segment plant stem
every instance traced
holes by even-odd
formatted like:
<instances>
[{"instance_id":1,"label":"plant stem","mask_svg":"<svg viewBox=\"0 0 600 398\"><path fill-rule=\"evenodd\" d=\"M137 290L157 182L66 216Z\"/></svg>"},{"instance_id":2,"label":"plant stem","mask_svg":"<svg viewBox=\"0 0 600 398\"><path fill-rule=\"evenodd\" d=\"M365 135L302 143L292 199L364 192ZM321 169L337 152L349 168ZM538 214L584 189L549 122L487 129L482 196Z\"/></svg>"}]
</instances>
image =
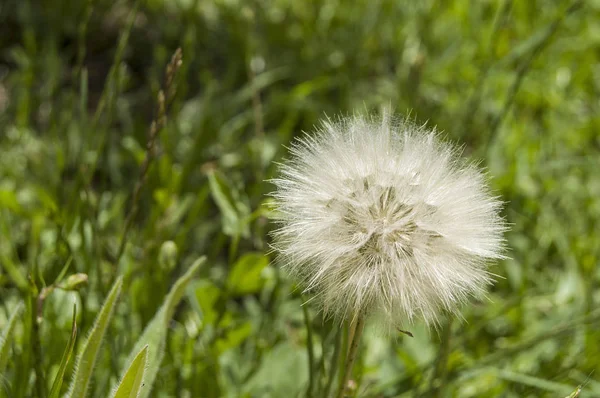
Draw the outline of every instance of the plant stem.
<instances>
[{"instance_id":1,"label":"plant stem","mask_svg":"<svg viewBox=\"0 0 600 398\"><path fill-rule=\"evenodd\" d=\"M353 320L350 327L348 344L349 346L348 352L346 358L343 376L340 381L338 392L336 396L338 398L343 398L345 395L345 391L347 383L351 376L353 367L357 354L360 340L364 326L364 316L358 315Z\"/></svg>"},{"instance_id":2,"label":"plant stem","mask_svg":"<svg viewBox=\"0 0 600 398\"><path fill-rule=\"evenodd\" d=\"M306 395L309 398L313 396L314 382L314 377L315 373L314 368L314 348L313 343L312 328L309 316L308 311L307 305L302 305L303 312L307 334L307 346L309 378L309 384Z\"/></svg>"},{"instance_id":3,"label":"plant stem","mask_svg":"<svg viewBox=\"0 0 600 398\"><path fill-rule=\"evenodd\" d=\"M44 397L48 395L45 388L45 381L43 369L43 364L42 351L40 337L40 326L37 308L38 300L36 296L31 296L31 328L30 343L32 347L35 378L35 388L40 397Z\"/></svg>"},{"instance_id":4,"label":"plant stem","mask_svg":"<svg viewBox=\"0 0 600 398\"><path fill-rule=\"evenodd\" d=\"M335 344L333 353L331 357L331 364L330 375L322 395L323 398L329 398L329 393L332 387L333 381L336 377L338 369L338 364L340 357L340 353L342 344L343 336L343 328L340 328L337 332L335 338ZM323 347L323 356L326 350Z\"/></svg>"},{"instance_id":5,"label":"plant stem","mask_svg":"<svg viewBox=\"0 0 600 398\"><path fill-rule=\"evenodd\" d=\"M426 396L437 397L442 396L446 381L447 373L447 364L450 351L450 344L452 333L452 324L453 318L449 317L443 331L440 348L435 363L433 373L430 380L428 391Z\"/></svg>"}]
</instances>

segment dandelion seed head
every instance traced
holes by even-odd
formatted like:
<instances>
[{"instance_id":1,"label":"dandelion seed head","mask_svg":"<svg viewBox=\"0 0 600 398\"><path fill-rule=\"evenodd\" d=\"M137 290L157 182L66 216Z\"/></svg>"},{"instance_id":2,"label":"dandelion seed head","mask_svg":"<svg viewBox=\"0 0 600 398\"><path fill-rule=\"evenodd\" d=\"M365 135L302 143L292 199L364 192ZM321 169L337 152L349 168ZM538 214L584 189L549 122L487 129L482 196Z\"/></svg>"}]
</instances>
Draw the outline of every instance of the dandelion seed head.
<instances>
[{"instance_id":1,"label":"dandelion seed head","mask_svg":"<svg viewBox=\"0 0 600 398\"><path fill-rule=\"evenodd\" d=\"M280 164L280 176L271 181L277 186L273 194L279 226L274 233L274 247L284 268L301 282L306 291L311 291L325 313L341 320L350 319L358 314L378 316L390 328L420 318L435 325L441 312L456 312L469 297L482 295L493 279L487 268L490 259L502 258L505 223L499 214L501 202L491 194L482 172L475 165L463 161L456 147L442 141L435 131L417 126L406 120L393 120L385 115L379 118L360 116L325 121L315 134L295 140L290 149L290 159Z\"/></svg>"}]
</instances>

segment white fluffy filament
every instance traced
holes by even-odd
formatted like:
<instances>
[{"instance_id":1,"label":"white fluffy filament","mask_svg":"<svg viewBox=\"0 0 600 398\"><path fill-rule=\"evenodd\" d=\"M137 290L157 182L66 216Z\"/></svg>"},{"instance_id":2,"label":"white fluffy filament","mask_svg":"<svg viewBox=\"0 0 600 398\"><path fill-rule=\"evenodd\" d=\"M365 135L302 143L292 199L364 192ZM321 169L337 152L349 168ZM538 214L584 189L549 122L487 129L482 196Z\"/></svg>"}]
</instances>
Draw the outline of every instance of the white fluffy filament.
<instances>
[{"instance_id":1,"label":"white fluffy filament","mask_svg":"<svg viewBox=\"0 0 600 398\"><path fill-rule=\"evenodd\" d=\"M279 228L274 232L274 246L285 269L302 282L307 291L313 291L324 312L341 320L348 320L357 314L382 315L388 326L397 327L404 321L412 322L418 317L435 324L441 311L456 312L469 297L481 295L492 279L487 269L488 260L502 257L505 222L500 216L501 202L491 194L481 171L474 165L462 161L456 148L440 140L435 132L416 126L405 120L393 121L388 117L374 118L355 116L334 122L325 121L315 135L296 140L291 148L291 158L280 166L280 177L272 180L277 189L273 194L278 215Z\"/></svg>"}]
</instances>

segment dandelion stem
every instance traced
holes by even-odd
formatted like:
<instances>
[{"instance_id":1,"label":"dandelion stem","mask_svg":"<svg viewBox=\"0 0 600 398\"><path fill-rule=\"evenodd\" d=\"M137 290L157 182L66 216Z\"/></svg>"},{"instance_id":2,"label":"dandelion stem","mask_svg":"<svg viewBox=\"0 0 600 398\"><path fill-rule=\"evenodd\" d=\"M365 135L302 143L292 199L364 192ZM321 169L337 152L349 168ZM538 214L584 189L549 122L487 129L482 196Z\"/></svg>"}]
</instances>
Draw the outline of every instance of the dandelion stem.
<instances>
[{"instance_id":1,"label":"dandelion stem","mask_svg":"<svg viewBox=\"0 0 600 398\"><path fill-rule=\"evenodd\" d=\"M364 316L358 315L353 320L350 326L348 344L349 346L346 358L343 376L340 381L338 392L336 396L338 398L343 398L345 395L345 391L347 383L351 376L353 367L357 354L360 340L364 326Z\"/></svg>"},{"instance_id":2,"label":"dandelion stem","mask_svg":"<svg viewBox=\"0 0 600 398\"><path fill-rule=\"evenodd\" d=\"M309 398L313 396L314 380L315 371L314 370L314 348L313 343L312 328L309 316L308 311L307 305L302 305L303 312L307 334L307 344L309 379L309 385L307 391L307 397Z\"/></svg>"},{"instance_id":3,"label":"dandelion stem","mask_svg":"<svg viewBox=\"0 0 600 398\"><path fill-rule=\"evenodd\" d=\"M340 328L337 332L335 338L335 343L334 350L331 357L331 364L330 375L324 390L322 397L325 398L329 398L329 393L331 389L333 381L336 377L338 369L338 364L340 357L340 353L342 344L343 336L343 328ZM325 353L325 349L323 349L323 353Z\"/></svg>"},{"instance_id":4,"label":"dandelion stem","mask_svg":"<svg viewBox=\"0 0 600 398\"><path fill-rule=\"evenodd\" d=\"M441 345L433 369L433 373L430 380L427 396L438 397L443 395L443 390L446 384L447 372L447 365L451 342L452 332L452 324L453 318L449 317L443 331L441 338Z\"/></svg>"}]
</instances>

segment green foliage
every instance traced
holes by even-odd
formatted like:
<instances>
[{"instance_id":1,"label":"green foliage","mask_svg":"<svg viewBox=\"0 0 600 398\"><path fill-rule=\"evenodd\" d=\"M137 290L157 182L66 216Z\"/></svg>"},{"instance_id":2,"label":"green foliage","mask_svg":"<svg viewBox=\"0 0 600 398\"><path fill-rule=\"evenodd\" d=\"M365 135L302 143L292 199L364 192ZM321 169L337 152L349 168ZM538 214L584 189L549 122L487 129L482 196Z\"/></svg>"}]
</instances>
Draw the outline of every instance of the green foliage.
<instances>
[{"instance_id":1,"label":"green foliage","mask_svg":"<svg viewBox=\"0 0 600 398\"><path fill-rule=\"evenodd\" d=\"M183 296L186 288L190 282L194 275L205 261L205 257L202 257L193 263L184 275L176 282L167 296L164 302L154 317L146 327L143 333L136 343L127 362L133 364L140 354L144 347L148 347L147 369L144 373L144 388L135 396L146 397L150 393L154 380L158 371L164 355L164 348L166 337L170 322L176 307Z\"/></svg>"},{"instance_id":2,"label":"green foliage","mask_svg":"<svg viewBox=\"0 0 600 398\"><path fill-rule=\"evenodd\" d=\"M71 335L62 357L59 368L58 372L53 382L49 397L52 398L59 398L67 365L71 357L76 340L77 333L76 318L76 309L75 305L73 311L73 315L72 330Z\"/></svg>"},{"instance_id":3,"label":"green foliage","mask_svg":"<svg viewBox=\"0 0 600 398\"><path fill-rule=\"evenodd\" d=\"M114 308L121 291L122 284L122 280L120 277L114 284L103 305L99 312L89 335L85 341L77 358L73 377L69 389L68 398L82 398L86 397L89 383L91 382L92 374L104 337L112 316Z\"/></svg>"},{"instance_id":4,"label":"green foliage","mask_svg":"<svg viewBox=\"0 0 600 398\"><path fill-rule=\"evenodd\" d=\"M144 384L142 384L147 363L148 344L142 348L142 349L135 357L131 364L125 373L119 385L115 391L111 396L111 398L135 398L139 397Z\"/></svg>"},{"instance_id":5,"label":"green foliage","mask_svg":"<svg viewBox=\"0 0 600 398\"><path fill-rule=\"evenodd\" d=\"M10 354L9 352L10 348L10 340L12 336L13 331L15 327L17 318L22 311L23 308L20 304L13 312L9 319L0 336L0 373L3 372L8 362Z\"/></svg>"},{"instance_id":6,"label":"green foliage","mask_svg":"<svg viewBox=\"0 0 600 398\"><path fill-rule=\"evenodd\" d=\"M226 181L224 177L213 171L207 175L212 196L218 206L223 218L222 224L224 233L235 238L240 236L249 237L249 231L246 219L249 217L249 210L239 199L239 195L231 185Z\"/></svg>"},{"instance_id":7,"label":"green foliage","mask_svg":"<svg viewBox=\"0 0 600 398\"><path fill-rule=\"evenodd\" d=\"M599 396L600 318L600 238L600 162L599 119L600 7L597 1L418 1L226 1L156 0L0 1L0 364L0 396L34 397L67 393L68 383L55 384L67 376L82 382L70 391L86 397L106 397L121 380L139 383L144 368L142 395L191 397L304 396L310 382L314 391L336 390L334 352L343 351L338 325L321 318L307 296L305 319L299 289L271 264L268 183L295 136L311 130L320 118L355 112L375 112L387 105L419 122L437 126L445 138L464 144L464 154L488 167L494 189L506 202L505 216L512 226L506 237L510 257L490 269L499 276L487 299L464 307L464 320L449 321L436 332L417 324L403 327L414 335L382 336L367 327L353 378L357 397L530 397ZM184 59L176 74L164 71L178 46ZM88 342L74 343L73 302L77 307L77 332ZM208 264L192 275L202 255ZM68 359L72 343L78 366ZM150 146L152 126L158 129ZM113 290L122 282L120 297Z\"/></svg>"},{"instance_id":8,"label":"green foliage","mask_svg":"<svg viewBox=\"0 0 600 398\"><path fill-rule=\"evenodd\" d=\"M226 291L233 296L241 296L260 292L264 283L264 279L262 275L263 270L269 265L269 258L260 253L247 253L240 257L233 266L228 275L226 283Z\"/></svg>"}]
</instances>

